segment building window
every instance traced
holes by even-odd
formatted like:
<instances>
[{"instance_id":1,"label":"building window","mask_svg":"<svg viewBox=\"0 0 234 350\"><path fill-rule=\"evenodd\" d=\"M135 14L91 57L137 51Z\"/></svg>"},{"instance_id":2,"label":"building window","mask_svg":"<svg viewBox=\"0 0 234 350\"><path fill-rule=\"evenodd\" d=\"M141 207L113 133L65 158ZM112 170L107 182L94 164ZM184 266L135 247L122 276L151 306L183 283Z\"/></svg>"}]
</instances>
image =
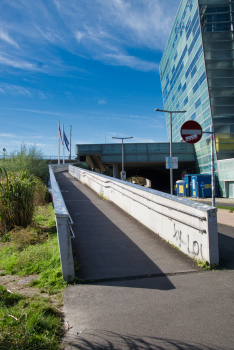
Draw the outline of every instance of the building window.
<instances>
[{"instance_id":1,"label":"building window","mask_svg":"<svg viewBox=\"0 0 234 350\"><path fill-rule=\"evenodd\" d=\"M228 31L232 30L233 26L233 14L231 11L231 7L230 5L222 6L217 6L219 7L213 6L204 5L200 7L201 23L203 33L204 32L217 32Z\"/></svg>"}]
</instances>

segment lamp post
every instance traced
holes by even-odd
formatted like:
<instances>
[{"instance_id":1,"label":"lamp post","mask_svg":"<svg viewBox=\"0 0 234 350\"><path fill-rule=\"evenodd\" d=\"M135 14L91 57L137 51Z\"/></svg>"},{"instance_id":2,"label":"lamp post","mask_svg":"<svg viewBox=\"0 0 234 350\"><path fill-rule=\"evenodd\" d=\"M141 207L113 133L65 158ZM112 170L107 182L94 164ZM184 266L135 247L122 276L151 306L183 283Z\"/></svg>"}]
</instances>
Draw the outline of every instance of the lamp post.
<instances>
[{"instance_id":1,"label":"lamp post","mask_svg":"<svg viewBox=\"0 0 234 350\"><path fill-rule=\"evenodd\" d=\"M170 157L172 157L172 114L175 113L186 113L186 111L170 111L164 110L156 109L154 110L160 112L169 113L170 115ZM170 172L170 190L172 196L173 194L173 170L171 167Z\"/></svg>"},{"instance_id":2,"label":"lamp post","mask_svg":"<svg viewBox=\"0 0 234 350\"><path fill-rule=\"evenodd\" d=\"M114 139L121 139L122 141L122 173L124 170L124 153L123 140L126 139L130 139L134 137L127 137L123 138L119 137L111 137Z\"/></svg>"}]
</instances>

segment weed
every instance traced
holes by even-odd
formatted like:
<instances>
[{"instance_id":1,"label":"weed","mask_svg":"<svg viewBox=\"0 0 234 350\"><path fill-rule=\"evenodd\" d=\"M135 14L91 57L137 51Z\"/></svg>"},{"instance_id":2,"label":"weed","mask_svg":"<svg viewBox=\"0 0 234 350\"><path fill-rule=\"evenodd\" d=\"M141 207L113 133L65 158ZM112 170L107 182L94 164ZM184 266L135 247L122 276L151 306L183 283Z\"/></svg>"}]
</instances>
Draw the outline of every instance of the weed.
<instances>
[{"instance_id":1,"label":"weed","mask_svg":"<svg viewBox=\"0 0 234 350\"><path fill-rule=\"evenodd\" d=\"M203 269L204 270L224 270L218 265L214 264L210 265L208 261L201 261L200 258L197 262L197 265Z\"/></svg>"},{"instance_id":2,"label":"weed","mask_svg":"<svg viewBox=\"0 0 234 350\"><path fill-rule=\"evenodd\" d=\"M107 196L106 198L102 193L100 193L100 197L104 200L107 200Z\"/></svg>"},{"instance_id":3,"label":"weed","mask_svg":"<svg viewBox=\"0 0 234 350\"><path fill-rule=\"evenodd\" d=\"M228 206L216 206L216 208L220 209L224 209L230 211L232 214L234 211L234 207Z\"/></svg>"},{"instance_id":4,"label":"weed","mask_svg":"<svg viewBox=\"0 0 234 350\"><path fill-rule=\"evenodd\" d=\"M180 250L178 247L173 244L171 244L175 249ZM168 242L169 244L169 241Z\"/></svg>"}]
</instances>

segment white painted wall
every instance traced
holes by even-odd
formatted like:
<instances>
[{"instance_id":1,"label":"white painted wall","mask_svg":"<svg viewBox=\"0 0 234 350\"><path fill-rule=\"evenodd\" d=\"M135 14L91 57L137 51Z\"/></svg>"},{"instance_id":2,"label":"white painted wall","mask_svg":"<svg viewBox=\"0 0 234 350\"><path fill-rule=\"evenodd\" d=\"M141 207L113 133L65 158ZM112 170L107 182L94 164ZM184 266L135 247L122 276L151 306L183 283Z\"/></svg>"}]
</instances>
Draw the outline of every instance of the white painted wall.
<instances>
[{"instance_id":1,"label":"white painted wall","mask_svg":"<svg viewBox=\"0 0 234 350\"><path fill-rule=\"evenodd\" d=\"M178 197L113 178L69 165L69 173L80 181L86 184L96 192L117 205L165 240L179 248L184 253L197 260L207 261L211 264L219 264L218 234L217 229L217 209L209 206L180 197Z\"/></svg>"}]
</instances>

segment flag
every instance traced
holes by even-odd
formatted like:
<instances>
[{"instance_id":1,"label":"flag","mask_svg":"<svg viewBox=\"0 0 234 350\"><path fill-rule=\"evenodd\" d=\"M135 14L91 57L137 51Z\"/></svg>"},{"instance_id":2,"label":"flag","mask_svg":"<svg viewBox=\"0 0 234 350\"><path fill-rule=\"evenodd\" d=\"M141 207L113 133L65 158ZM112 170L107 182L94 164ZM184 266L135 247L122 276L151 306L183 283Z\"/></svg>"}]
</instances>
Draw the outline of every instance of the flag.
<instances>
[{"instance_id":1,"label":"flag","mask_svg":"<svg viewBox=\"0 0 234 350\"><path fill-rule=\"evenodd\" d=\"M65 131L64 133L64 141L68 151L69 153L69 148L68 145L69 147L69 142L66 136Z\"/></svg>"},{"instance_id":2,"label":"flag","mask_svg":"<svg viewBox=\"0 0 234 350\"><path fill-rule=\"evenodd\" d=\"M60 128L60 124L59 127L59 135L63 146L63 141Z\"/></svg>"}]
</instances>

